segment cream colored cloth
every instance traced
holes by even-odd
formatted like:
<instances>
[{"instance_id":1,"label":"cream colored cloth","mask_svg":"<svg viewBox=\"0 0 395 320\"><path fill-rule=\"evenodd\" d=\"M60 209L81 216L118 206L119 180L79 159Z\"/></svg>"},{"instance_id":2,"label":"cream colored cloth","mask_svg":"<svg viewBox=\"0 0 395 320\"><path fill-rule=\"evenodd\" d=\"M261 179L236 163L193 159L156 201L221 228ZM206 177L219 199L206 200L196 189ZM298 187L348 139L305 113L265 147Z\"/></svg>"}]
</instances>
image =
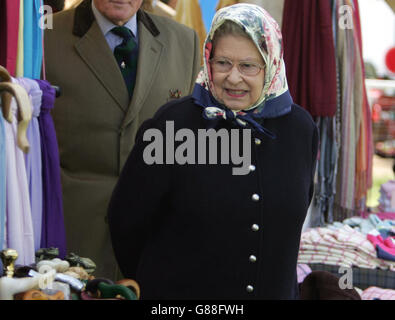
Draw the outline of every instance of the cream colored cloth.
<instances>
[{"instance_id":1,"label":"cream colored cloth","mask_svg":"<svg viewBox=\"0 0 395 320\"><path fill-rule=\"evenodd\" d=\"M240 3L240 2L244 2L243 1L237 0L219 0L218 5L217 3L216 11L217 11L227 6L229 6Z\"/></svg>"},{"instance_id":2,"label":"cream colored cloth","mask_svg":"<svg viewBox=\"0 0 395 320\"><path fill-rule=\"evenodd\" d=\"M174 19L176 13L175 9L160 1L157 1L155 5L152 9L152 13L161 16L163 16Z\"/></svg>"},{"instance_id":3,"label":"cream colored cloth","mask_svg":"<svg viewBox=\"0 0 395 320\"><path fill-rule=\"evenodd\" d=\"M23 77L24 75L24 38L23 34L24 26L24 0L20 0L19 22L18 41L17 59L16 66L16 77Z\"/></svg>"},{"instance_id":4,"label":"cream colored cloth","mask_svg":"<svg viewBox=\"0 0 395 320\"><path fill-rule=\"evenodd\" d=\"M270 0L239 0L240 3L246 3L255 4L260 6L266 10L276 21L279 25L281 28L282 24L282 20L284 4L285 0L274 0L276 1Z\"/></svg>"},{"instance_id":5,"label":"cream colored cloth","mask_svg":"<svg viewBox=\"0 0 395 320\"><path fill-rule=\"evenodd\" d=\"M176 14L174 18L177 22L181 23L195 30L198 34L201 52L201 56L203 57L203 47L206 36L206 31L203 20L200 6L198 0L178 0L176 8ZM203 64L203 59L201 61Z\"/></svg>"}]
</instances>

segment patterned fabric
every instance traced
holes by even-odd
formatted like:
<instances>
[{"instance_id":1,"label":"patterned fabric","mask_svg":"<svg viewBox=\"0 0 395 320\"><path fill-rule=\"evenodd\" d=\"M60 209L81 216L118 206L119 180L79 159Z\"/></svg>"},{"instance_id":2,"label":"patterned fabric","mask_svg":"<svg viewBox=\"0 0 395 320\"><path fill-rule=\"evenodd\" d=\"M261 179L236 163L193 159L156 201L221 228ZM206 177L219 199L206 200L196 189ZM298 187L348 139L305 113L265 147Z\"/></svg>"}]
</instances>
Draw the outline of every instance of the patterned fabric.
<instances>
[{"instance_id":1,"label":"patterned fabric","mask_svg":"<svg viewBox=\"0 0 395 320\"><path fill-rule=\"evenodd\" d=\"M133 36L131 32L128 28L121 26L123 27L116 27L111 30L113 33L123 38L123 42L118 46L114 50L114 55L117 61L129 93L130 98L132 97L136 79L137 69L137 55L138 55L136 42L134 41Z\"/></svg>"},{"instance_id":2,"label":"patterned fabric","mask_svg":"<svg viewBox=\"0 0 395 320\"><path fill-rule=\"evenodd\" d=\"M221 118L234 120L240 126L250 125L254 128L270 136L267 131L256 121L257 119L272 118L281 116L290 112L293 102L288 90L288 86L286 78L285 67L283 59L282 36L279 26L271 16L262 8L258 6L249 4L238 4L221 9L217 12L214 18L209 32L204 45L204 68L198 77L193 96L197 104L203 107L213 107L225 110L222 114L219 109L215 113ZM215 31L226 21L232 21L239 25L253 41L262 56L265 63L265 73L264 86L260 98L252 105L242 111L229 110L223 105L219 103L212 86L212 75L209 61L213 47L212 42Z\"/></svg>"},{"instance_id":3,"label":"patterned fabric","mask_svg":"<svg viewBox=\"0 0 395 320\"><path fill-rule=\"evenodd\" d=\"M365 235L353 229L350 226L346 225L342 228L334 230L327 228L314 228L302 233L299 252L298 263L303 263L307 264L314 263L320 263L348 267L354 266L371 269L379 268L383 270L390 270L395 271L395 262L384 260L377 258L376 250L373 244L367 239Z\"/></svg>"},{"instance_id":4,"label":"patterned fabric","mask_svg":"<svg viewBox=\"0 0 395 320\"><path fill-rule=\"evenodd\" d=\"M384 288L395 289L395 272L388 270L372 269L353 267L352 270L352 282L353 286L364 290L369 287L374 286ZM314 271L325 271L330 272L340 277L346 274L339 273L339 266L333 265L324 264L316 263L312 263L308 266Z\"/></svg>"},{"instance_id":5,"label":"patterned fabric","mask_svg":"<svg viewBox=\"0 0 395 320\"><path fill-rule=\"evenodd\" d=\"M369 288L363 291L362 296L361 295L362 300L377 300L375 299L384 300L395 300L395 290L379 288L377 287L369 287Z\"/></svg>"},{"instance_id":6,"label":"patterned fabric","mask_svg":"<svg viewBox=\"0 0 395 320\"><path fill-rule=\"evenodd\" d=\"M297 267L297 277L298 283L302 283L307 276L312 272L311 268L306 264L298 264Z\"/></svg>"}]
</instances>

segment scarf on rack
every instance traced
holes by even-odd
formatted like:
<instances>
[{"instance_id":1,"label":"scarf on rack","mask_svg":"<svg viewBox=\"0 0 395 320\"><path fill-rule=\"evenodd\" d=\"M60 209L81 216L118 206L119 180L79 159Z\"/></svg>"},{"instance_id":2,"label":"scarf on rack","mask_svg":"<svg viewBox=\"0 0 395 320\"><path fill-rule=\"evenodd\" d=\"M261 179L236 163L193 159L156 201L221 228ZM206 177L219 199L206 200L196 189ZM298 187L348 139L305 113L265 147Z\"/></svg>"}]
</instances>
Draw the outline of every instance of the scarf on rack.
<instances>
[{"instance_id":1,"label":"scarf on rack","mask_svg":"<svg viewBox=\"0 0 395 320\"><path fill-rule=\"evenodd\" d=\"M204 45L204 62L203 69L199 75L192 95L197 105L203 107L203 118L210 120L214 120L214 124L221 119L232 122L238 126L251 129L256 130L272 138L276 136L261 125L263 119L280 117L290 112L293 101L288 89L284 62L283 57L282 37L280 29L276 21L261 7L254 5L242 3L223 8L217 12L212 22L211 28L206 38ZM243 29L253 42L262 56L266 66L265 68L264 85L260 98L252 105L243 110L238 111L232 110L219 102L215 95L212 85L212 75L209 61L213 47L212 42L215 31L227 20L236 23Z\"/></svg>"}]
</instances>

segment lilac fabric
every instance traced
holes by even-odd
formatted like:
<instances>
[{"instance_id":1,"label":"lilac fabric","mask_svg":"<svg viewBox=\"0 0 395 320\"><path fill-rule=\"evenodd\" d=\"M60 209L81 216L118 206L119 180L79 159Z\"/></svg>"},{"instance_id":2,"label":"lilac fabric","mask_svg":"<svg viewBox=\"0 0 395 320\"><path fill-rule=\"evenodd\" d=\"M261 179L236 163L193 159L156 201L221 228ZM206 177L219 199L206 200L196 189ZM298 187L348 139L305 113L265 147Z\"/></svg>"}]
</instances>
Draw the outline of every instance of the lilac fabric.
<instances>
[{"instance_id":1,"label":"lilac fabric","mask_svg":"<svg viewBox=\"0 0 395 320\"><path fill-rule=\"evenodd\" d=\"M50 113L52 108L54 107L55 91L47 81L43 80L36 80L40 87L43 94L40 115L38 119L40 128L41 140L42 162L43 190L43 216L42 223L41 248L55 247L59 249L59 256L62 260L66 254L66 241L63 212L63 204L60 175L60 165L58 145L56 135L55 128L52 117Z\"/></svg>"},{"instance_id":2,"label":"lilac fabric","mask_svg":"<svg viewBox=\"0 0 395 320\"><path fill-rule=\"evenodd\" d=\"M2 110L0 110L0 250L4 249L5 243L5 230L6 224L5 226L6 216L6 150L5 139L6 141L4 120ZM0 101L0 107L1 105L1 99ZM0 268L2 268L1 264Z\"/></svg>"},{"instance_id":3,"label":"lilac fabric","mask_svg":"<svg viewBox=\"0 0 395 320\"><path fill-rule=\"evenodd\" d=\"M5 122L6 142L6 229L7 247L14 249L18 252L18 257L16 264L28 265L35 262L35 257L33 231L29 193L25 165L24 155L22 151L17 145L17 106L14 98L11 103L13 118L12 124ZM14 78L12 82L16 82Z\"/></svg>"},{"instance_id":4,"label":"lilac fabric","mask_svg":"<svg viewBox=\"0 0 395 320\"><path fill-rule=\"evenodd\" d=\"M29 153L25 154L25 163L30 200L34 239L34 247L36 251L41 248L41 235L43 210L42 201L42 163L40 131L39 127L38 118L40 113L42 97L42 92L37 82L27 78L17 78L16 82L26 89L30 99L32 108L32 119L29 124L27 131L27 137L30 145L30 149Z\"/></svg>"}]
</instances>

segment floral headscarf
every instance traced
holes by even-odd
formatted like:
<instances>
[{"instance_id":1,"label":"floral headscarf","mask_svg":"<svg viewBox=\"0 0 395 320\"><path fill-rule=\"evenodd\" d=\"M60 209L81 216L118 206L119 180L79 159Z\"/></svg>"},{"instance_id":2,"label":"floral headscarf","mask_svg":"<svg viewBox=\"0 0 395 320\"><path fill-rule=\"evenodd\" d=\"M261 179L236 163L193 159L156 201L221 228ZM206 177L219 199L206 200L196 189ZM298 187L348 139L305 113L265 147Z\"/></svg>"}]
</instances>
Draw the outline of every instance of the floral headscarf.
<instances>
[{"instance_id":1,"label":"floral headscarf","mask_svg":"<svg viewBox=\"0 0 395 320\"><path fill-rule=\"evenodd\" d=\"M203 114L206 119L214 119L220 117L226 119L232 118L237 124L245 127L248 123L256 129L270 135L266 130L258 125L254 119L265 118L273 118L278 117L290 112L293 102L288 90L283 54L282 37L280 29L277 23L262 7L255 5L242 3L226 7L218 11L214 17L211 27L204 44L204 66L198 77L194 91L192 96L195 98L195 102L205 109ZM209 61L213 47L212 42L215 31L226 21L231 21L237 24L243 29L253 42L262 56L265 63L265 70L264 87L260 97L253 105L242 111L234 111L219 103L214 94L212 87L212 76Z\"/></svg>"}]
</instances>

